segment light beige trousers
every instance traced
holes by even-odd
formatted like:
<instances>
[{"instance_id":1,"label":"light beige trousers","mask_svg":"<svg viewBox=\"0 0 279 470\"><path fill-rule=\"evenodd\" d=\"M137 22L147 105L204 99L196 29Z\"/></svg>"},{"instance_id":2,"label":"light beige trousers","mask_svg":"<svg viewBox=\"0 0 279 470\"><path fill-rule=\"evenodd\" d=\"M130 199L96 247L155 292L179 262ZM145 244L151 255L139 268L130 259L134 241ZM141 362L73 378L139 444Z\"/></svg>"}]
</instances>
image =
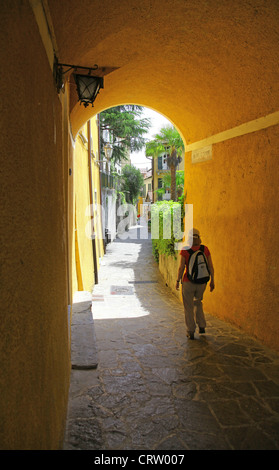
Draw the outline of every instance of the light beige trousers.
<instances>
[{"instance_id":1,"label":"light beige trousers","mask_svg":"<svg viewBox=\"0 0 279 470\"><path fill-rule=\"evenodd\" d=\"M207 284L196 284L189 282L182 282L182 293L184 308L185 317L185 321L188 333L194 333L196 328L196 324L201 328L206 328L206 323L204 314L202 301L204 292Z\"/></svg>"}]
</instances>

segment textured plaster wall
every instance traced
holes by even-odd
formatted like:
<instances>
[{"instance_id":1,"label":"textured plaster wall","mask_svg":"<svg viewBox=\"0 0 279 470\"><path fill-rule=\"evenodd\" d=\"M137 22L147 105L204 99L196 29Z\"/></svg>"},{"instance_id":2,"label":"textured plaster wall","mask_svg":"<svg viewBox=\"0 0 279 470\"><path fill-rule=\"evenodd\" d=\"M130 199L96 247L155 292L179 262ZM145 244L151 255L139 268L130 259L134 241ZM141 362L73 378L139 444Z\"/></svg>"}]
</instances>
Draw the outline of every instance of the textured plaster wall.
<instances>
[{"instance_id":1,"label":"textured plaster wall","mask_svg":"<svg viewBox=\"0 0 279 470\"><path fill-rule=\"evenodd\" d=\"M94 283L93 256L92 249L92 240L86 236L86 226L90 220L88 209L90 205L89 182L88 153L88 149L87 142L84 144L80 136L76 140L74 159L75 159L74 171L75 197L76 237L76 256L78 250L78 259L79 265L80 275L78 275L78 290L92 291ZM86 125L82 128L82 132L85 138L87 138L87 127Z\"/></svg>"},{"instance_id":2,"label":"textured plaster wall","mask_svg":"<svg viewBox=\"0 0 279 470\"><path fill-rule=\"evenodd\" d=\"M99 270L100 265L100 261L104 254L104 247L102 227L103 214L101 210L101 195L100 184L101 186L100 177L100 166L98 162L100 158L99 149L99 125L98 116L96 116L90 120L91 132L91 169L92 173L93 195L93 199L94 219L93 224L95 232L96 240L96 248L97 266Z\"/></svg>"},{"instance_id":3,"label":"textured plaster wall","mask_svg":"<svg viewBox=\"0 0 279 470\"><path fill-rule=\"evenodd\" d=\"M279 5L278 0L256 0L252 2L248 0L209 1L205 0L143 0L139 2L135 0L105 0L101 2L94 0L83 0L81 5L75 0L48 0L59 48L61 62L85 65L95 64L115 70L105 75L105 89L101 91L92 111L90 107L85 110L76 103L75 86L72 84L71 115L74 136L92 113L120 103L135 103L149 106L165 115L178 127L188 144L214 134L278 110L279 90L276 85L279 70L278 55L278 33Z\"/></svg>"},{"instance_id":4,"label":"textured plaster wall","mask_svg":"<svg viewBox=\"0 0 279 470\"><path fill-rule=\"evenodd\" d=\"M77 284L76 269L72 268L76 266L75 253L75 197L74 172L74 143L69 133L68 134L68 147L69 151L68 156L68 176L69 174L68 183L68 192L66 200L67 202L68 224L68 274L69 296L69 305L73 304L72 303L74 293L77 289Z\"/></svg>"},{"instance_id":5,"label":"textured plaster wall","mask_svg":"<svg viewBox=\"0 0 279 470\"><path fill-rule=\"evenodd\" d=\"M166 282L166 286L170 288L176 296L182 303L182 298L181 285L179 290L176 290L176 284L177 276L180 260L179 252L176 257L172 256L167 256L163 254L159 254L159 269L162 275Z\"/></svg>"},{"instance_id":6,"label":"textured plaster wall","mask_svg":"<svg viewBox=\"0 0 279 470\"><path fill-rule=\"evenodd\" d=\"M95 270L91 234L94 227L96 238L95 244L96 250L96 266L98 271L99 265L99 259L103 257L104 251L102 235L102 212L97 208L101 206L100 189L99 164L94 162L98 160L98 140L97 119L96 117L91 120L91 169L89 168L88 155L88 131L87 122L81 129L75 143L73 169L75 211L75 224L73 228L75 235L73 246L74 253L72 267L72 286L73 294L79 290L92 291L95 281L94 271ZM94 215L92 222L90 205L91 201L90 194L90 173L92 181L92 196Z\"/></svg>"},{"instance_id":7,"label":"textured plaster wall","mask_svg":"<svg viewBox=\"0 0 279 470\"><path fill-rule=\"evenodd\" d=\"M1 231L1 280L0 357L1 368L0 381L1 398L0 403L0 448L5 449L52 449L62 446L67 403L70 367L69 356L67 316L68 297L66 241L65 170L63 158L63 132L61 104L54 89L51 71L28 1L12 1L1 3L1 43L6 45L0 49L1 63L5 65L5 73L1 74L1 213L0 217Z\"/></svg>"},{"instance_id":8,"label":"textured plaster wall","mask_svg":"<svg viewBox=\"0 0 279 470\"><path fill-rule=\"evenodd\" d=\"M279 172L276 149L279 142L279 125L264 130L214 145L212 160L197 164L191 163L191 153L186 154L185 179L186 202L194 205L194 226L200 230L202 242L210 248L215 270L215 280L216 288L212 294L207 288L204 297L204 310L237 326L275 350L279 350L277 331L279 327L278 310L279 269L274 249L279 244L279 211L277 202ZM181 301L181 296L175 289L175 282L177 274L179 259L160 255L159 269L168 285Z\"/></svg>"},{"instance_id":9,"label":"textured plaster wall","mask_svg":"<svg viewBox=\"0 0 279 470\"><path fill-rule=\"evenodd\" d=\"M5 64L1 79L1 226L2 246L0 346L1 376L1 448L56 448L62 445L70 371L67 321L68 317L70 264L67 251L75 258L72 232L74 200L66 197L71 194L72 182L68 182L68 165L72 163L68 124L69 118L74 139L87 120L103 109L122 103L135 103L151 107L168 117L177 127L188 144L277 111L279 102L278 73L278 32L279 4L277 0L230 0L226 1L185 0L103 0L47 0L61 62L106 67L105 84L93 107L85 109L77 103L75 88L71 77L69 87L69 112L65 110L64 98L58 99L48 59L54 51L45 50L29 0L1 2L1 64ZM193 203L195 220L212 252L216 270L216 292L206 295L205 306L208 311L236 324L278 350L278 299L278 268L274 262L274 251L278 245L278 162L276 158L278 146L278 127L271 128L213 145L213 161L193 166L188 153L185 160L187 202ZM244 251L245 256L241 270L237 262Z\"/></svg>"},{"instance_id":10,"label":"textured plaster wall","mask_svg":"<svg viewBox=\"0 0 279 470\"><path fill-rule=\"evenodd\" d=\"M185 189L187 193L187 203L194 204L194 225L200 229L203 242L210 247L215 268L216 288L213 293L205 292L205 310L236 325L275 349L279 350L278 335L279 322L278 318L279 302L278 304L279 269L275 254L279 239L278 183L279 175L277 152L279 141L279 126L274 126L267 129L221 143L213 146L213 157L211 161L198 164L191 164L191 154L186 154L186 166Z\"/></svg>"}]
</instances>

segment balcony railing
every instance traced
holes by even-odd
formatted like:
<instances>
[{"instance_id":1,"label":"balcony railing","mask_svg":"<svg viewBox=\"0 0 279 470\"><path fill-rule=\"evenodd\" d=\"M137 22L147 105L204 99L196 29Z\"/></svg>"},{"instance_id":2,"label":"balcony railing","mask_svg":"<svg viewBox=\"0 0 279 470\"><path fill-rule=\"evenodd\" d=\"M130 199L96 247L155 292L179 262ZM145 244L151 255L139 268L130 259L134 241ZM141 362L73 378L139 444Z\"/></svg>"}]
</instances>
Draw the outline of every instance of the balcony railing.
<instances>
[{"instance_id":1,"label":"balcony railing","mask_svg":"<svg viewBox=\"0 0 279 470\"><path fill-rule=\"evenodd\" d=\"M105 172L101 171L101 186L105 188L114 189L116 189L117 190L119 186L119 178L116 176L114 176Z\"/></svg>"},{"instance_id":2,"label":"balcony railing","mask_svg":"<svg viewBox=\"0 0 279 470\"><path fill-rule=\"evenodd\" d=\"M162 169L157 169L157 174L170 172L170 168L160 168Z\"/></svg>"}]
</instances>

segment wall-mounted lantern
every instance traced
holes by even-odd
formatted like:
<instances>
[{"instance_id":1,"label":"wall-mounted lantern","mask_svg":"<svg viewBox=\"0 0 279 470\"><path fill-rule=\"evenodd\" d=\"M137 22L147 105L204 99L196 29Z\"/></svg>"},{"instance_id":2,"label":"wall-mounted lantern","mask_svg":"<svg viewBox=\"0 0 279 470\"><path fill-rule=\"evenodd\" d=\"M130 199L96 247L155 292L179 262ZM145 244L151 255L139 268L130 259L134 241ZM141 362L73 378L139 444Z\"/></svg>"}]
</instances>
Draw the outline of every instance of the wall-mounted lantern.
<instances>
[{"instance_id":1,"label":"wall-mounted lantern","mask_svg":"<svg viewBox=\"0 0 279 470\"><path fill-rule=\"evenodd\" d=\"M58 63L56 56L55 58L53 70L54 77L58 94L64 87L64 75L70 71L70 70L74 69L73 75L76 83L78 96L78 100L86 107L94 102L99 92L100 88L104 88L104 81L103 77L100 77L91 75L91 72L98 69L98 65L95 64L94 67L86 67L74 65ZM89 71L87 75L79 73L77 73L77 69L85 70ZM64 67L67 68L67 70L64 70Z\"/></svg>"},{"instance_id":2,"label":"wall-mounted lantern","mask_svg":"<svg viewBox=\"0 0 279 470\"><path fill-rule=\"evenodd\" d=\"M110 161L111 159L112 154L113 150L113 148L111 144L106 144L104 147L105 155L107 160Z\"/></svg>"}]
</instances>

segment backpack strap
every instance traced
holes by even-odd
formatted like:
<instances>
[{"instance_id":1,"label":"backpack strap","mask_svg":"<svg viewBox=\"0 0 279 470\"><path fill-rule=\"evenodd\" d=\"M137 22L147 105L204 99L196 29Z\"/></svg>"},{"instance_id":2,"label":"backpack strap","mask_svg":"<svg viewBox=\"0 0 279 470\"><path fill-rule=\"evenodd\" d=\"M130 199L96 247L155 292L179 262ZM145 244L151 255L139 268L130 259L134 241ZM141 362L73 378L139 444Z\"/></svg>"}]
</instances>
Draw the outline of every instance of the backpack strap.
<instances>
[{"instance_id":1,"label":"backpack strap","mask_svg":"<svg viewBox=\"0 0 279 470\"><path fill-rule=\"evenodd\" d=\"M185 250L190 254L190 255L194 253L194 250L190 249ZM204 252L204 245L200 245L200 251Z\"/></svg>"},{"instance_id":2,"label":"backpack strap","mask_svg":"<svg viewBox=\"0 0 279 470\"><path fill-rule=\"evenodd\" d=\"M205 255L204 255L206 262L209 273L210 273L209 267L208 264L207 256ZM201 250L204 254L204 245L200 245L200 252Z\"/></svg>"},{"instance_id":3,"label":"backpack strap","mask_svg":"<svg viewBox=\"0 0 279 470\"><path fill-rule=\"evenodd\" d=\"M194 252L194 249L193 251L190 247L190 249L184 250L189 253L189 261L191 256ZM181 278L181 283L182 285L182 281L185 273L187 269L186 265L185 263L185 268Z\"/></svg>"}]
</instances>

